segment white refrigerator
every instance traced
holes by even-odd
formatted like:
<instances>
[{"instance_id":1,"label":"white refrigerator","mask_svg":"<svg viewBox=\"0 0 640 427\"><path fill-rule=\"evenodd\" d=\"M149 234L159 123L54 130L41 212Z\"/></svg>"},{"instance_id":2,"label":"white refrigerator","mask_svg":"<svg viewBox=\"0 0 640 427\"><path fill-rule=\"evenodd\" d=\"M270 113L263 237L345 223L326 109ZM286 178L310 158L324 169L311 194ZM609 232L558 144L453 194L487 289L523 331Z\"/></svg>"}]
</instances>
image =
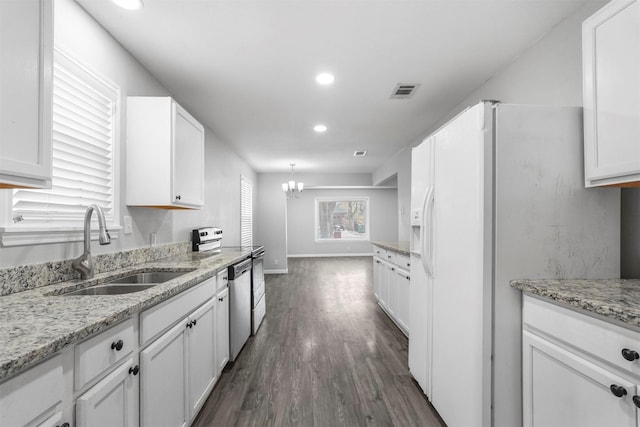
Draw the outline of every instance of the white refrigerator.
<instances>
[{"instance_id":1,"label":"white refrigerator","mask_svg":"<svg viewBox=\"0 0 640 427\"><path fill-rule=\"evenodd\" d=\"M582 109L517 105L483 102L463 112L412 150L411 227L410 239L411 265L409 365L410 371L448 427L491 426L518 426L522 424L521 361L521 293L509 286L509 280L521 278L604 278L619 277L620 194L618 189L585 189L583 175Z\"/></svg>"}]
</instances>

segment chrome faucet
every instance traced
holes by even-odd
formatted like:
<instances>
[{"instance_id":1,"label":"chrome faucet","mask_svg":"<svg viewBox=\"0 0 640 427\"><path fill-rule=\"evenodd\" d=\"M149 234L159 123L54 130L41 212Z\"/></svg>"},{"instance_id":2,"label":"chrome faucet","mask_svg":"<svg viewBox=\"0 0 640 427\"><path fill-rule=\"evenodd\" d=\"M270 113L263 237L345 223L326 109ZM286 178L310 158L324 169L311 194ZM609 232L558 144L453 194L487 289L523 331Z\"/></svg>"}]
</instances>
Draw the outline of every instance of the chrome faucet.
<instances>
[{"instance_id":1,"label":"chrome faucet","mask_svg":"<svg viewBox=\"0 0 640 427\"><path fill-rule=\"evenodd\" d=\"M99 241L100 245L106 245L111 243L111 239L108 231L106 227L106 223L103 212L101 207L95 204L90 204L85 212L84 223L84 251L82 255L72 261L72 268L80 272L81 278L83 280L92 278L94 274L93 265L90 250L90 231L91 216L94 210L96 211L98 217L99 229Z\"/></svg>"}]
</instances>

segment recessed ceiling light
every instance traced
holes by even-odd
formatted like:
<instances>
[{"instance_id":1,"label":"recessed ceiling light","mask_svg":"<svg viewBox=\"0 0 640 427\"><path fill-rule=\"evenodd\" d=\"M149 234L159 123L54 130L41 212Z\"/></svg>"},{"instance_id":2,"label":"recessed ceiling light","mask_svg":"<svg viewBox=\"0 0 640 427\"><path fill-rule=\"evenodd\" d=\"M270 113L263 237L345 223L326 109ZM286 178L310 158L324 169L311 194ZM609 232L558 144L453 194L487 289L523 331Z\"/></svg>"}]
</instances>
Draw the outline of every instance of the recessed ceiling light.
<instances>
[{"instance_id":1,"label":"recessed ceiling light","mask_svg":"<svg viewBox=\"0 0 640 427\"><path fill-rule=\"evenodd\" d=\"M142 0L112 0L113 3L122 8L129 10L137 10L142 8L143 4L142 5Z\"/></svg>"},{"instance_id":2,"label":"recessed ceiling light","mask_svg":"<svg viewBox=\"0 0 640 427\"><path fill-rule=\"evenodd\" d=\"M322 124L319 124L313 127L314 131L318 133L322 133L326 131L328 127Z\"/></svg>"},{"instance_id":3,"label":"recessed ceiling light","mask_svg":"<svg viewBox=\"0 0 640 427\"><path fill-rule=\"evenodd\" d=\"M335 79L334 75L333 75L329 73L321 73L316 76L316 82L319 84L324 85L328 85L333 83Z\"/></svg>"}]
</instances>

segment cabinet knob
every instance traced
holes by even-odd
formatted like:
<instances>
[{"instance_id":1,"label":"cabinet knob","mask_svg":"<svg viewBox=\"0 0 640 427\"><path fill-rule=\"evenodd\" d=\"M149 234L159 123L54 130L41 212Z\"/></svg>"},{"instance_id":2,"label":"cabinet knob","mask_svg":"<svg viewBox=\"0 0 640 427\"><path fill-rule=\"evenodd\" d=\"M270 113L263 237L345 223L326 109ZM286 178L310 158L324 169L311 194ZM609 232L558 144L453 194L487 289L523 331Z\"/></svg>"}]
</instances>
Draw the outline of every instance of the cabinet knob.
<instances>
[{"instance_id":1,"label":"cabinet knob","mask_svg":"<svg viewBox=\"0 0 640 427\"><path fill-rule=\"evenodd\" d=\"M610 387L611 392L617 397L621 397L620 398L626 395L627 395L627 391L624 387L616 385L617 384L612 384Z\"/></svg>"},{"instance_id":2,"label":"cabinet knob","mask_svg":"<svg viewBox=\"0 0 640 427\"><path fill-rule=\"evenodd\" d=\"M640 396L638 395L634 395L632 399L636 407L640 408Z\"/></svg>"},{"instance_id":3,"label":"cabinet knob","mask_svg":"<svg viewBox=\"0 0 640 427\"><path fill-rule=\"evenodd\" d=\"M186 324L187 329L188 328L192 328L193 326L193 322L190 322Z\"/></svg>"},{"instance_id":4,"label":"cabinet knob","mask_svg":"<svg viewBox=\"0 0 640 427\"><path fill-rule=\"evenodd\" d=\"M111 344L111 349L114 350L119 351L123 348L124 342L123 344L123 340L119 339L121 340L115 341Z\"/></svg>"},{"instance_id":5,"label":"cabinet knob","mask_svg":"<svg viewBox=\"0 0 640 427\"><path fill-rule=\"evenodd\" d=\"M191 323L194 325L192 326L196 326L197 322L197 319L194 319Z\"/></svg>"},{"instance_id":6,"label":"cabinet knob","mask_svg":"<svg viewBox=\"0 0 640 427\"><path fill-rule=\"evenodd\" d=\"M221 302L225 301L224 300L224 297L220 297L217 299Z\"/></svg>"},{"instance_id":7,"label":"cabinet knob","mask_svg":"<svg viewBox=\"0 0 640 427\"><path fill-rule=\"evenodd\" d=\"M135 376L139 373L139 366L137 365L134 367L130 367L129 370L129 374L131 374Z\"/></svg>"},{"instance_id":8,"label":"cabinet knob","mask_svg":"<svg viewBox=\"0 0 640 427\"><path fill-rule=\"evenodd\" d=\"M628 361L634 361L640 358L639 352L625 348L621 351L623 357Z\"/></svg>"},{"instance_id":9,"label":"cabinet knob","mask_svg":"<svg viewBox=\"0 0 640 427\"><path fill-rule=\"evenodd\" d=\"M176 196L175 197L176 200L181 200L181 195L178 195Z\"/></svg>"},{"instance_id":10,"label":"cabinet knob","mask_svg":"<svg viewBox=\"0 0 640 427\"><path fill-rule=\"evenodd\" d=\"M70 424L67 422L64 423L60 425L55 426L57 427L70 427Z\"/></svg>"}]
</instances>

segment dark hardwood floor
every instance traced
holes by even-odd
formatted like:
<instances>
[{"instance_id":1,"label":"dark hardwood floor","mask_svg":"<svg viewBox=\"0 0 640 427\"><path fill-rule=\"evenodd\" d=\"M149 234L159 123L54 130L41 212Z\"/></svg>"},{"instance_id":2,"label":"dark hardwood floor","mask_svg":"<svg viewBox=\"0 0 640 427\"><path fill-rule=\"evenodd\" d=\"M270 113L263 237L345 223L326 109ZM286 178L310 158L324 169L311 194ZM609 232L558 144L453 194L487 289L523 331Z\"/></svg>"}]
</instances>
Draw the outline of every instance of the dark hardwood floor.
<instances>
[{"instance_id":1,"label":"dark hardwood floor","mask_svg":"<svg viewBox=\"0 0 640 427\"><path fill-rule=\"evenodd\" d=\"M359 426L369 425L392 426L441 426L441 423L408 372L407 361L408 341L376 304L372 291L372 262L370 257L289 259L289 275L266 275L267 315L258 333L249 339L235 363L228 365L193 426Z\"/></svg>"}]
</instances>

